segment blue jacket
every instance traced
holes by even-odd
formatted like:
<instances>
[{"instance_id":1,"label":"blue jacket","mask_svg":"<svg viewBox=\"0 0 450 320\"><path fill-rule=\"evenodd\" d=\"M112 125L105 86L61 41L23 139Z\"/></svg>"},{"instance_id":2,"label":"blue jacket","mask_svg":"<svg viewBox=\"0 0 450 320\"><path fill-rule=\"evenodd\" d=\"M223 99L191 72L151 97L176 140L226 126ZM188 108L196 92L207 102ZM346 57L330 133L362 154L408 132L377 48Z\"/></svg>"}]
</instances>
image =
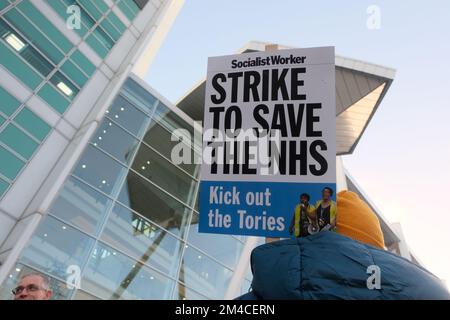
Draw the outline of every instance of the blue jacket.
<instances>
[{"instance_id":1,"label":"blue jacket","mask_svg":"<svg viewBox=\"0 0 450 320\"><path fill-rule=\"evenodd\" d=\"M423 268L416 265L407 260L389 252L359 242L333 232L322 232L303 238L284 240L259 246L252 251L251 258L251 265L253 276L252 291L238 298L239 300L272 299L299 299L303 300L316 299L450 299L450 294L438 278ZM377 265L380 269L381 289L368 289L367 282L372 273L367 273L367 268L372 265Z\"/></svg>"}]
</instances>

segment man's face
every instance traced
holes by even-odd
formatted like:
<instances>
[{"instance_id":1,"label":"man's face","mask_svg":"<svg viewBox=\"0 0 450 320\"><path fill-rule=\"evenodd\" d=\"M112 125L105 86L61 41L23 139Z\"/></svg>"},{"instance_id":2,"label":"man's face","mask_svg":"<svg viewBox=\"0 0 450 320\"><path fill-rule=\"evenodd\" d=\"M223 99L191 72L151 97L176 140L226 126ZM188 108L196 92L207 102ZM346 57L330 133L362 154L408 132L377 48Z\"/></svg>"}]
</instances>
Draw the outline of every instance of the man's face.
<instances>
[{"instance_id":1,"label":"man's face","mask_svg":"<svg viewBox=\"0 0 450 320\"><path fill-rule=\"evenodd\" d=\"M323 192L323 199L326 200L331 198L331 194L330 190L326 189L324 189Z\"/></svg>"},{"instance_id":2,"label":"man's face","mask_svg":"<svg viewBox=\"0 0 450 320\"><path fill-rule=\"evenodd\" d=\"M14 300L49 300L52 295L52 291L46 288L44 280L40 277L36 275L31 275L23 278L20 282L16 288L17 292L14 297Z\"/></svg>"},{"instance_id":3,"label":"man's face","mask_svg":"<svg viewBox=\"0 0 450 320\"><path fill-rule=\"evenodd\" d=\"M304 196L300 197L301 204L302 203L307 203L308 201L307 197Z\"/></svg>"}]
</instances>

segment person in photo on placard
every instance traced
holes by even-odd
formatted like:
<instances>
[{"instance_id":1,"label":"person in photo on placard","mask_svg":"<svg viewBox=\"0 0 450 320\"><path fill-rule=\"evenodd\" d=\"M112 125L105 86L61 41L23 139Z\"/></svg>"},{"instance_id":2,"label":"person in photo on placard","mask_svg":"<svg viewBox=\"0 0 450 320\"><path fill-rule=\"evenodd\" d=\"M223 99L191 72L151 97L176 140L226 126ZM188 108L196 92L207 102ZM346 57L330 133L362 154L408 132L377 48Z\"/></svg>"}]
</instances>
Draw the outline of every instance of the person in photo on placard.
<instances>
[{"instance_id":1,"label":"person in photo on placard","mask_svg":"<svg viewBox=\"0 0 450 320\"><path fill-rule=\"evenodd\" d=\"M329 187L325 187L322 191L322 199L317 201L314 207L314 212L313 216L318 225L320 231L336 231L336 203L332 199L333 193L333 189Z\"/></svg>"},{"instance_id":2,"label":"person in photo on placard","mask_svg":"<svg viewBox=\"0 0 450 320\"><path fill-rule=\"evenodd\" d=\"M314 233L318 231L316 225L313 220L315 219L314 210L315 210L314 206L309 203L310 199L310 195L306 193L300 194L300 202L296 205L289 229L289 233L295 235L295 237L300 237L307 236Z\"/></svg>"}]
</instances>

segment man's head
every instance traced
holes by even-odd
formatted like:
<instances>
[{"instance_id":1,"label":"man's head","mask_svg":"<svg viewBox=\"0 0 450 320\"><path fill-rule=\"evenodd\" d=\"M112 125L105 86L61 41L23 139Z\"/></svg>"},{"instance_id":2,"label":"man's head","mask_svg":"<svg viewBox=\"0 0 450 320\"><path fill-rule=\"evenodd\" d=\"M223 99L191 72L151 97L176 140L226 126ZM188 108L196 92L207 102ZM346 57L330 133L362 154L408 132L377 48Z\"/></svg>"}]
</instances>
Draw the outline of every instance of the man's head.
<instances>
[{"instance_id":1,"label":"man's head","mask_svg":"<svg viewBox=\"0 0 450 320\"><path fill-rule=\"evenodd\" d=\"M49 300L52 296L52 291L50 288L48 279L44 275L37 273L31 273L22 277L16 288L13 291L14 296L14 300Z\"/></svg>"},{"instance_id":2,"label":"man's head","mask_svg":"<svg viewBox=\"0 0 450 320\"><path fill-rule=\"evenodd\" d=\"M310 199L310 196L308 194L304 193L300 195L300 203L308 203Z\"/></svg>"},{"instance_id":3,"label":"man's head","mask_svg":"<svg viewBox=\"0 0 450 320\"><path fill-rule=\"evenodd\" d=\"M330 200L333 194L333 190L331 188L327 187L323 188L322 192L322 196L323 200Z\"/></svg>"}]
</instances>

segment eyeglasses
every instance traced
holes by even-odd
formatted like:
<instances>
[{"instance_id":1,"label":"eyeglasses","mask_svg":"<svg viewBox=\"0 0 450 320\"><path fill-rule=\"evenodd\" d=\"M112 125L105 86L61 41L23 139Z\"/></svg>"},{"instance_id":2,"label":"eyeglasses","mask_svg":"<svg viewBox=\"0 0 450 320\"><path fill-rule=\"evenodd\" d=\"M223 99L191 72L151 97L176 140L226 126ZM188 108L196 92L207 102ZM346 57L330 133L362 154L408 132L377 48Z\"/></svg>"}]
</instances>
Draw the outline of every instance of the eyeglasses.
<instances>
[{"instance_id":1,"label":"eyeglasses","mask_svg":"<svg viewBox=\"0 0 450 320\"><path fill-rule=\"evenodd\" d=\"M31 284L24 287L25 286L19 286L12 290L12 292L14 295L18 295L22 293L25 290L27 290L27 292L35 292L39 290L45 290L45 289L34 284Z\"/></svg>"}]
</instances>

